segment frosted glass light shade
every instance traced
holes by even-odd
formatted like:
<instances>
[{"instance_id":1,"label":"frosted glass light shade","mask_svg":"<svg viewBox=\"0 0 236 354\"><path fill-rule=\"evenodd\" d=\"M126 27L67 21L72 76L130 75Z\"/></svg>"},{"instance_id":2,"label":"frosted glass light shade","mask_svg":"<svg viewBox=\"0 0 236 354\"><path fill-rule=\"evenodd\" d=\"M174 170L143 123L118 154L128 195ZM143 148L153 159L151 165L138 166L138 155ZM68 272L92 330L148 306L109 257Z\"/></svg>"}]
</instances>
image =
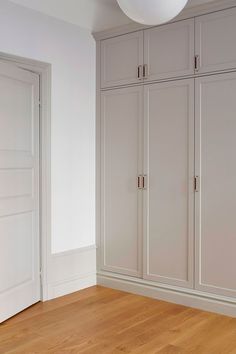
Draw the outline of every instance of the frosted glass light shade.
<instances>
[{"instance_id":1,"label":"frosted glass light shade","mask_svg":"<svg viewBox=\"0 0 236 354\"><path fill-rule=\"evenodd\" d=\"M146 25L156 25L161 24L167 22L177 16L185 6L189 0L117 0L118 3L123 12L129 17L136 22Z\"/></svg>"}]
</instances>

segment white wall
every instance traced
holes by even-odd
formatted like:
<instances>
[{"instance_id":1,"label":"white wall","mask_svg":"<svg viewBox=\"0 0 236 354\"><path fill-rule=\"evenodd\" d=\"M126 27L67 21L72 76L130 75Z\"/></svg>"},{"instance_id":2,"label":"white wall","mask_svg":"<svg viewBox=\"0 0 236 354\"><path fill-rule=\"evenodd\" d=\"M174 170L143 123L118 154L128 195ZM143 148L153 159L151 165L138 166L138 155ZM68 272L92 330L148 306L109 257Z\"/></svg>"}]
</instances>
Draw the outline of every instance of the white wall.
<instances>
[{"instance_id":1,"label":"white wall","mask_svg":"<svg viewBox=\"0 0 236 354\"><path fill-rule=\"evenodd\" d=\"M19 6L5 0L0 0L0 51L7 53L51 63L52 67L52 252L56 253L95 244L95 116L95 43L89 31Z\"/></svg>"}]
</instances>

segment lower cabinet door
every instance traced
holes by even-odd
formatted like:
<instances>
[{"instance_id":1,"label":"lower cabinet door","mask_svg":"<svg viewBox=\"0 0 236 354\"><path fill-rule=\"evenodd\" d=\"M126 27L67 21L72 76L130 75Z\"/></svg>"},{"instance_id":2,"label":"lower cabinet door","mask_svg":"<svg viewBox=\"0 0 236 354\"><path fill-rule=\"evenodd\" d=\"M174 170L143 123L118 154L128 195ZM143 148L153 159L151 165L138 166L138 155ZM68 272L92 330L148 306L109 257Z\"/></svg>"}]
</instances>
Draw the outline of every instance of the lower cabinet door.
<instances>
[{"instance_id":1,"label":"lower cabinet door","mask_svg":"<svg viewBox=\"0 0 236 354\"><path fill-rule=\"evenodd\" d=\"M193 288L193 268L194 260L193 253L194 227L193 223L194 211L194 79L188 79L164 83L149 85L145 87L144 98L145 138L145 145L144 170L147 175L147 184L145 193L144 254L144 278L166 284Z\"/></svg>"},{"instance_id":2,"label":"lower cabinet door","mask_svg":"<svg viewBox=\"0 0 236 354\"><path fill-rule=\"evenodd\" d=\"M214 75L196 79L196 172L200 178L199 191L196 195L196 285L197 289L225 296L236 296L236 73Z\"/></svg>"},{"instance_id":3,"label":"lower cabinet door","mask_svg":"<svg viewBox=\"0 0 236 354\"><path fill-rule=\"evenodd\" d=\"M138 188L138 176L142 174L142 149L143 101L143 87L134 87L111 90L102 93L101 102L101 201L101 269L132 276L141 276L142 260L141 254L142 250L142 190Z\"/></svg>"}]
</instances>

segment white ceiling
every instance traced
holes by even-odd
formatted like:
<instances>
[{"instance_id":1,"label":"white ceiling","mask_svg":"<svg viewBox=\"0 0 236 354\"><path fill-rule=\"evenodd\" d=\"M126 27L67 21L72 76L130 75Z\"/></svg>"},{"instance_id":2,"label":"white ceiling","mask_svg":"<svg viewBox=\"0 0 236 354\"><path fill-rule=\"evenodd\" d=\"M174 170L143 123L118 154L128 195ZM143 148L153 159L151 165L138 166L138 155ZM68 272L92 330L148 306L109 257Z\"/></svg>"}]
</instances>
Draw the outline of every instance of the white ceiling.
<instances>
[{"instance_id":1,"label":"white ceiling","mask_svg":"<svg viewBox=\"0 0 236 354\"><path fill-rule=\"evenodd\" d=\"M68 22L91 30L92 31L99 31L123 25L132 22L125 14L123 14L118 5L116 0L11 0L12 2L35 10ZM213 1L215 0L189 0L188 6L193 6L204 3Z\"/></svg>"}]
</instances>

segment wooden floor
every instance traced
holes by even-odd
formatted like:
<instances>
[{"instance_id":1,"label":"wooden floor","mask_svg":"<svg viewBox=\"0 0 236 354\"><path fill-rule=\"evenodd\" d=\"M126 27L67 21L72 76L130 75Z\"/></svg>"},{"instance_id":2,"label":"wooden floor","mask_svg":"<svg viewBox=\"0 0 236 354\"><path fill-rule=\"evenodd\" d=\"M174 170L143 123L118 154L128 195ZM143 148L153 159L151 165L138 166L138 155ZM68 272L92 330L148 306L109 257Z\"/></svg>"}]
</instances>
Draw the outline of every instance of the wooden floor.
<instances>
[{"instance_id":1,"label":"wooden floor","mask_svg":"<svg viewBox=\"0 0 236 354\"><path fill-rule=\"evenodd\" d=\"M188 353L205 354L236 354L236 319L205 312L177 305L151 299L97 286L57 299L44 303L38 303L20 314L0 325L0 353L22 353L26 354L41 353L53 353L57 354L70 353L103 354L122 353L149 354L153 353L164 354L184 354Z\"/></svg>"}]
</instances>

